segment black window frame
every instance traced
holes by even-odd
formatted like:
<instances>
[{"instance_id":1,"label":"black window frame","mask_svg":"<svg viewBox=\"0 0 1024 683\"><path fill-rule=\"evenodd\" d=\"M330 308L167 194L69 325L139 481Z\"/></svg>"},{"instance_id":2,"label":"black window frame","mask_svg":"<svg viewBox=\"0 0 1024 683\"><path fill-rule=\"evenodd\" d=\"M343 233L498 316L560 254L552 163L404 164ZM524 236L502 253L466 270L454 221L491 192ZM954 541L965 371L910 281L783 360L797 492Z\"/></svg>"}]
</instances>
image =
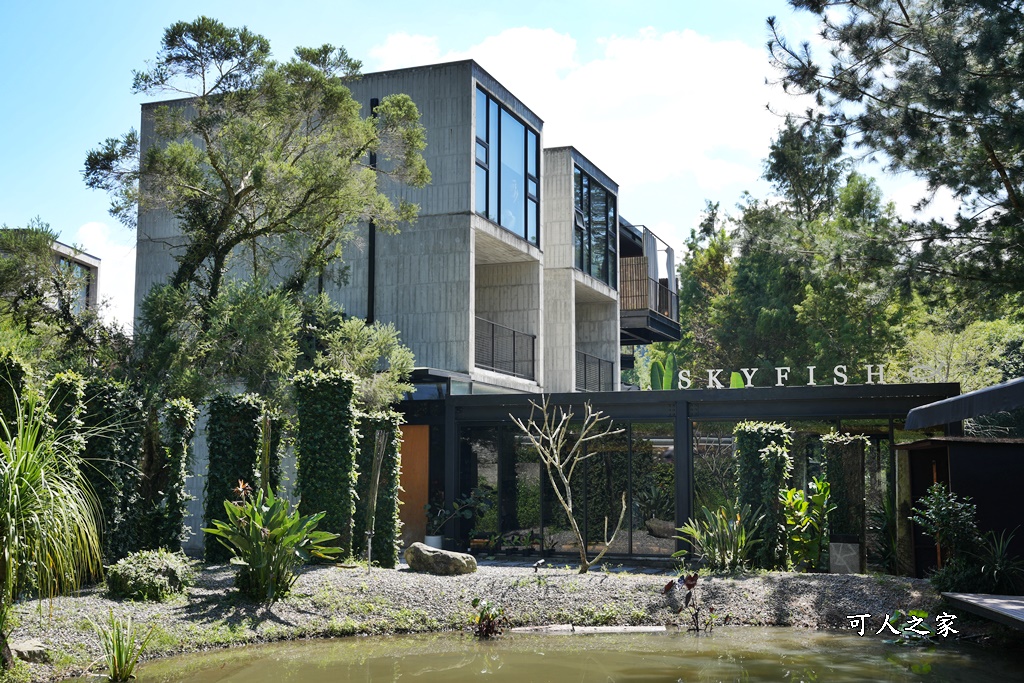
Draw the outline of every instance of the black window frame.
<instances>
[{"instance_id":1,"label":"black window frame","mask_svg":"<svg viewBox=\"0 0 1024 683\"><path fill-rule=\"evenodd\" d=\"M616 290L618 279L617 256L618 225L617 194L584 170L580 165L573 163L573 195L574 203L573 242L574 250L573 267ZM604 191L606 197L605 206L605 226L604 245L595 245L603 250L605 269L604 277L600 277L594 262L594 218L591 188L595 185Z\"/></svg>"},{"instance_id":2,"label":"black window frame","mask_svg":"<svg viewBox=\"0 0 1024 683\"><path fill-rule=\"evenodd\" d=\"M483 171L486 186L484 207L478 206L479 187L473 194L474 212L510 233L539 248L541 241L540 187L541 163L540 133L478 84L475 89L474 105L477 109L474 119L475 136L474 155L474 182L477 182L477 168ZM501 224L501 138L502 134L501 117L503 112L523 126L523 154L522 231L515 231ZM481 113L478 108L482 94L486 110L483 114L484 136L480 136ZM530 173L530 150L531 134L533 138L533 155L536 173ZM476 152L478 144L485 152L485 159L481 160ZM536 233L531 240L531 220ZM530 182L535 183L535 192L530 192ZM490 139L494 133L498 139ZM497 118L496 124L491 118Z\"/></svg>"}]
</instances>

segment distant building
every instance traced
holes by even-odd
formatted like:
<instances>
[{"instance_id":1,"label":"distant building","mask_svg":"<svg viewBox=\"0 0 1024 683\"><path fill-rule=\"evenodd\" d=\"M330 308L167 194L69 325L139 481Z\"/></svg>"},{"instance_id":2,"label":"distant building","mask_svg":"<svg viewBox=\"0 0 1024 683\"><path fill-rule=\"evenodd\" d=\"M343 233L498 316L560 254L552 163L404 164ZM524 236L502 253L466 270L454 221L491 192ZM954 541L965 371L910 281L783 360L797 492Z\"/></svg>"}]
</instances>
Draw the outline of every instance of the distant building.
<instances>
[{"instance_id":1,"label":"distant building","mask_svg":"<svg viewBox=\"0 0 1024 683\"><path fill-rule=\"evenodd\" d=\"M101 259L58 241L54 241L51 248L58 266L69 270L77 288L75 312L80 313L86 310L95 310L98 306L98 294L99 274Z\"/></svg>"}]
</instances>

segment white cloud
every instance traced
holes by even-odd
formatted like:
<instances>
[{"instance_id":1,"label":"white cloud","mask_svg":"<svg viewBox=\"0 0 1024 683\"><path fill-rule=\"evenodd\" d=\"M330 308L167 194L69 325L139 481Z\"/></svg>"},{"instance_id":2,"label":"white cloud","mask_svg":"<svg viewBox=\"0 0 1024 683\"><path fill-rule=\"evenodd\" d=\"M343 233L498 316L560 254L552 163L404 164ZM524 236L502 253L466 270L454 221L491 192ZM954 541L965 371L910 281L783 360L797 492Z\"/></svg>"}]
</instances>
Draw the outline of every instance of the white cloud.
<instances>
[{"instance_id":1,"label":"white cloud","mask_svg":"<svg viewBox=\"0 0 1024 683\"><path fill-rule=\"evenodd\" d=\"M369 66L382 69L472 58L544 120L544 147L573 145L618 183L624 200L634 195L649 198L643 206L620 204L624 215L637 222L671 226L662 237L677 246L703 206L705 196L729 204L757 181L769 145L782 121L765 107L771 101L776 111L802 110L806 104L765 83L775 76L762 48L735 41L717 41L691 30L660 32L650 27L630 35L606 37L599 42L600 56L581 62L575 38L551 29L511 28L489 37L464 51L441 51L436 37L393 34L370 54L379 61Z\"/></svg>"},{"instance_id":2,"label":"white cloud","mask_svg":"<svg viewBox=\"0 0 1024 683\"><path fill-rule=\"evenodd\" d=\"M98 296L101 303L101 316L108 322L116 321L130 330L133 322L135 269L136 252L134 235L125 229L119 228L113 229L105 223L97 222L88 222L79 227L73 239L75 245L87 253L101 259Z\"/></svg>"}]
</instances>

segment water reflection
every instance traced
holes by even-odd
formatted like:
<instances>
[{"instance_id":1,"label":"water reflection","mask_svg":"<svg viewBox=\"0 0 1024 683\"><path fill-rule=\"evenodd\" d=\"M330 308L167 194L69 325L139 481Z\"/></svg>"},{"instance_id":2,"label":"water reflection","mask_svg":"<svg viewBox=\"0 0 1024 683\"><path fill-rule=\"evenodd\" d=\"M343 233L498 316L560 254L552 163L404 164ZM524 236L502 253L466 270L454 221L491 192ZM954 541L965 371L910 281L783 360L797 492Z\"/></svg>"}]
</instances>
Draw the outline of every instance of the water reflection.
<instances>
[{"instance_id":1,"label":"water reflection","mask_svg":"<svg viewBox=\"0 0 1024 683\"><path fill-rule=\"evenodd\" d=\"M436 634L292 642L189 655L144 663L138 683L166 683L190 681L201 683L268 683L282 681L406 681L415 683L476 681L482 677L495 682L647 681L863 681L960 680L977 682L1017 679L1024 660L1020 655L946 643L932 649L889 645L879 638L859 637L853 634L778 628L725 628L701 637L686 633L570 635L515 635L482 643L462 634Z\"/></svg>"}]
</instances>

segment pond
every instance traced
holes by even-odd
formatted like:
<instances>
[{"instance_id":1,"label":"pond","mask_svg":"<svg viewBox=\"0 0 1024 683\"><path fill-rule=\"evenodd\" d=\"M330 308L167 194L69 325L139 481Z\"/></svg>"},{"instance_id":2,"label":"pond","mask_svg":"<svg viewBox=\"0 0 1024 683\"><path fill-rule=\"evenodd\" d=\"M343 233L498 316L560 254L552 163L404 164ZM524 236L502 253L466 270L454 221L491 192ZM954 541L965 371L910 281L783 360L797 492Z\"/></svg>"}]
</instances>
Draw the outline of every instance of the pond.
<instances>
[{"instance_id":1,"label":"pond","mask_svg":"<svg viewBox=\"0 0 1024 683\"><path fill-rule=\"evenodd\" d=\"M652 682L699 681L912 681L928 680L980 682L1018 680L1024 668L1024 656L945 641L934 647L901 646L884 642L880 636L857 637L856 633L812 631L788 628L723 627L710 634L665 633L566 635L508 634L497 640L480 642L464 634L427 634L381 637L358 637L270 644L173 657L143 663L137 683L193 682L198 683L276 683L284 681L395 681L455 683L485 679L491 681L568 683L578 681Z\"/></svg>"}]
</instances>

